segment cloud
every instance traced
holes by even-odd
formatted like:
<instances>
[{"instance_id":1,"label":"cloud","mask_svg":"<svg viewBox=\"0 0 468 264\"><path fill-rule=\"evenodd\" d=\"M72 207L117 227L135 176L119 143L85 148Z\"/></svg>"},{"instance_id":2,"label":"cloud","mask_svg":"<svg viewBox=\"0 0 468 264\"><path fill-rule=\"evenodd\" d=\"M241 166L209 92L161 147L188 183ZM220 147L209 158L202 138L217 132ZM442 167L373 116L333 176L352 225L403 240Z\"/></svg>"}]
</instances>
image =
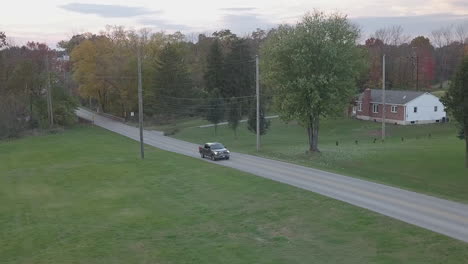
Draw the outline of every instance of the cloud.
<instances>
[{"instance_id":1,"label":"cloud","mask_svg":"<svg viewBox=\"0 0 468 264\"><path fill-rule=\"evenodd\" d=\"M174 30L181 31L190 30L193 28L191 27L186 25L180 24L173 24L161 19L157 19L146 18L138 20L139 24L140 23L147 26L151 26L164 30Z\"/></svg>"},{"instance_id":2,"label":"cloud","mask_svg":"<svg viewBox=\"0 0 468 264\"><path fill-rule=\"evenodd\" d=\"M368 35L379 29L395 25L401 25L405 31L404 33L412 36L423 35L429 36L433 30L443 27L462 23L468 19L468 15L460 15L444 13L438 13L440 14L435 14L411 16L378 17L361 17L351 18L351 20L359 25L363 29L363 33Z\"/></svg>"},{"instance_id":3,"label":"cloud","mask_svg":"<svg viewBox=\"0 0 468 264\"><path fill-rule=\"evenodd\" d=\"M223 27L229 29L233 32L241 35L253 32L258 28L265 29L269 29L275 26L275 24L265 19L259 15L254 13L250 13L232 14L233 13L222 16L221 23Z\"/></svg>"},{"instance_id":4,"label":"cloud","mask_svg":"<svg viewBox=\"0 0 468 264\"><path fill-rule=\"evenodd\" d=\"M85 14L94 14L99 16L108 18L113 17L131 17L149 14L160 13L160 11L149 10L143 7L131 6L112 5L98 4L74 3L70 3L64 5L58 6L61 8L70 11Z\"/></svg>"},{"instance_id":5,"label":"cloud","mask_svg":"<svg viewBox=\"0 0 468 264\"><path fill-rule=\"evenodd\" d=\"M256 8L250 7L232 7L228 8L224 8L218 9L222 11L235 12L243 12L252 11L256 10Z\"/></svg>"},{"instance_id":6,"label":"cloud","mask_svg":"<svg viewBox=\"0 0 468 264\"><path fill-rule=\"evenodd\" d=\"M458 7L468 8L468 2L465 0L455 0L457 1L453 1L452 4L453 6Z\"/></svg>"}]
</instances>

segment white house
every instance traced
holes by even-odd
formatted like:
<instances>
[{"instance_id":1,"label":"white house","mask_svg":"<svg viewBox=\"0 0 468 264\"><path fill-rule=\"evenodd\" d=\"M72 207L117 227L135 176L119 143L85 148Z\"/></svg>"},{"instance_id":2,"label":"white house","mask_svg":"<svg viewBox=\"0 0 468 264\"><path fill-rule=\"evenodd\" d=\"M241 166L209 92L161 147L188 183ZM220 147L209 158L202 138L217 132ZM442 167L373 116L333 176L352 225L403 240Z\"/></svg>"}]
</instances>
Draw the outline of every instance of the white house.
<instances>
[{"instance_id":1,"label":"white house","mask_svg":"<svg viewBox=\"0 0 468 264\"><path fill-rule=\"evenodd\" d=\"M446 120L446 114L444 106L438 97L426 92L398 90L386 90L385 111L386 122L400 124L404 125L409 124L421 124L443 122ZM382 90L378 89L367 89L357 98L355 113L356 118L364 120L381 121L383 108L382 101Z\"/></svg>"}]
</instances>

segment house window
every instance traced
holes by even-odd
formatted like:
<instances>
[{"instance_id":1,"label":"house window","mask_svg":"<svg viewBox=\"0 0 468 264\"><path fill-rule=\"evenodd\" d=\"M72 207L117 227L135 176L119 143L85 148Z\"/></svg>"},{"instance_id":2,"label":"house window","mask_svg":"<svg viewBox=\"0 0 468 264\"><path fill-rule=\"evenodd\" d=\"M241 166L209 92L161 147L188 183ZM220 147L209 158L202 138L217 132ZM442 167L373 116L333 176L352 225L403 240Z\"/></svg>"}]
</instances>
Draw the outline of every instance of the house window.
<instances>
[{"instance_id":1,"label":"house window","mask_svg":"<svg viewBox=\"0 0 468 264\"><path fill-rule=\"evenodd\" d=\"M391 106L391 112L393 113L397 113L397 106Z\"/></svg>"},{"instance_id":2,"label":"house window","mask_svg":"<svg viewBox=\"0 0 468 264\"><path fill-rule=\"evenodd\" d=\"M414 107L414 113L417 113L418 109L417 107Z\"/></svg>"},{"instance_id":3,"label":"house window","mask_svg":"<svg viewBox=\"0 0 468 264\"><path fill-rule=\"evenodd\" d=\"M379 111L379 109L378 104L373 104L373 113L378 113Z\"/></svg>"},{"instance_id":4,"label":"house window","mask_svg":"<svg viewBox=\"0 0 468 264\"><path fill-rule=\"evenodd\" d=\"M362 111L362 103L359 103L358 106L358 111Z\"/></svg>"},{"instance_id":5,"label":"house window","mask_svg":"<svg viewBox=\"0 0 468 264\"><path fill-rule=\"evenodd\" d=\"M438 107L436 106L434 106L434 112L437 112L438 111Z\"/></svg>"}]
</instances>

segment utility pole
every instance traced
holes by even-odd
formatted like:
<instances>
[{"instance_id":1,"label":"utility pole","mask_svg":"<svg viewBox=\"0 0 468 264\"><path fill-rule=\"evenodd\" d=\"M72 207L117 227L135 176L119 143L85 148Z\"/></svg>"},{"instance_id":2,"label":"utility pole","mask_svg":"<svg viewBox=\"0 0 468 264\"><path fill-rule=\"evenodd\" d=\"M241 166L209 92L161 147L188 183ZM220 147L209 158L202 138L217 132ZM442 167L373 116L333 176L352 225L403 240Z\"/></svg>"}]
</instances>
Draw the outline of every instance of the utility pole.
<instances>
[{"instance_id":1,"label":"utility pole","mask_svg":"<svg viewBox=\"0 0 468 264\"><path fill-rule=\"evenodd\" d=\"M256 102L257 106L256 111L256 147L257 153L260 149L260 96L259 73L259 57L260 56L256 55Z\"/></svg>"},{"instance_id":2,"label":"utility pole","mask_svg":"<svg viewBox=\"0 0 468 264\"><path fill-rule=\"evenodd\" d=\"M138 43L137 57L138 63L138 96L139 116L139 123L140 141L140 145L141 159L144 159L144 149L143 128L143 105L142 90L142 86L141 65L141 58L140 43Z\"/></svg>"},{"instance_id":3,"label":"utility pole","mask_svg":"<svg viewBox=\"0 0 468 264\"><path fill-rule=\"evenodd\" d=\"M46 71L47 77L47 85L46 83L47 90L46 94L48 114L49 122L50 127L52 127L54 123L53 117L54 119L53 113L52 100L50 79L49 64L49 60L48 55L46 55L45 60Z\"/></svg>"},{"instance_id":4,"label":"utility pole","mask_svg":"<svg viewBox=\"0 0 468 264\"><path fill-rule=\"evenodd\" d=\"M385 99L386 101L385 94L385 60L386 56L384 53L383 57L382 70L382 141L385 140Z\"/></svg>"},{"instance_id":5,"label":"utility pole","mask_svg":"<svg viewBox=\"0 0 468 264\"><path fill-rule=\"evenodd\" d=\"M412 53L414 54L407 58L411 59L412 64L413 68L412 73L412 79L414 83L414 66L416 69L416 90L419 91L419 57L416 51L418 49L415 47L413 47Z\"/></svg>"}]
</instances>

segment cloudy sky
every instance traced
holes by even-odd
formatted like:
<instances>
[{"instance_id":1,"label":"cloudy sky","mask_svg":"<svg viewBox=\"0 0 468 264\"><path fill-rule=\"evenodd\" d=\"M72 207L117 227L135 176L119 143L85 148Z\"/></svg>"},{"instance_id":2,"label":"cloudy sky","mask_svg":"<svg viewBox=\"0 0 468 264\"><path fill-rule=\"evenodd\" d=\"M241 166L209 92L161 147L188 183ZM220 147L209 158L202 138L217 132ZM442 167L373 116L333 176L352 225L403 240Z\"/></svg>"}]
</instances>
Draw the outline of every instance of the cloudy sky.
<instances>
[{"instance_id":1,"label":"cloudy sky","mask_svg":"<svg viewBox=\"0 0 468 264\"><path fill-rule=\"evenodd\" d=\"M229 28L238 34L243 35L258 28L269 28L281 23L295 23L306 11L317 9L328 12L337 11L347 15L362 28L365 36L379 28L395 25L402 25L408 35L428 34L435 29L453 24L468 23L468 0L302 0L171 0L134 0L130 1L114 0L41 0L10 0L1 4L0 31L4 31L19 45L28 40L42 41L53 44L62 39L66 39L77 33L90 32L98 32L108 25L123 25L127 27L137 29L145 27L157 31L164 30L168 32L181 31L187 34L213 31L224 28Z\"/></svg>"}]
</instances>

